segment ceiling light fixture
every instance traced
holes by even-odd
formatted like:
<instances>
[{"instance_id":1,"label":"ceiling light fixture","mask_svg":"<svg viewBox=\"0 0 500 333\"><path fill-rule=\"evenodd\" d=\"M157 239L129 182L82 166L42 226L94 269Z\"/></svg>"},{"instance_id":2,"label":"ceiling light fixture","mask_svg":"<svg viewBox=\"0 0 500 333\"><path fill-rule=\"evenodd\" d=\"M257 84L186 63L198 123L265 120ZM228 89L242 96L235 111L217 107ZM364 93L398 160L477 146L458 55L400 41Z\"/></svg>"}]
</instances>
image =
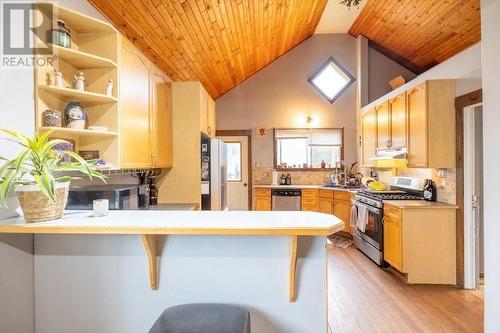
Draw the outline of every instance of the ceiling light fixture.
<instances>
[{"instance_id":1,"label":"ceiling light fixture","mask_svg":"<svg viewBox=\"0 0 500 333\"><path fill-rule=\"evenodd\" d=\"M326 63L311 77L307 81L315 88L331 103L333 103L354 81L352 75L336 62L333 57L330 57Z\"/></svg>"},{"instance_id":2,"label":"ceiling light fixture","mask_svg":"<svg viewBox=\"0 0 500 333\"><path fill-rule=\"evenodd\" d=\"M359 9L360 4L362 0L344 0L339 3L345 5L349 8L349 9L354 6L358 8L356 9Z\"/></svg>"}]
</instances>

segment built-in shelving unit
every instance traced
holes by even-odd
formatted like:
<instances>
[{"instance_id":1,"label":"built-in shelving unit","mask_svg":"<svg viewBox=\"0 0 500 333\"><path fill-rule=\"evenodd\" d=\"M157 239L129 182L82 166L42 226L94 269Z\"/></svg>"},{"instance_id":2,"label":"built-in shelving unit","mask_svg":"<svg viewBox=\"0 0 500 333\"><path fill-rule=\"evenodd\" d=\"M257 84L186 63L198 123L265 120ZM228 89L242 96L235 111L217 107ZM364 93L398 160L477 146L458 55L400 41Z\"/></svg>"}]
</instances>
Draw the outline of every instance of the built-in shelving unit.
<instances>
[{"instance_id":1,"label":"built-in shelving unit","mask_svg":"<svg viewBox=\"0 0 500 333\"><path fill-rule=\"evenodd\" d=\"M117 63L109 59L98 56L77 50L56 45L52 45L53 53L55 55L59 58L66 62L68 62L81 69L104 68L117 68Z\"/></svg>"},{"instance_id":2,"label":"built-in shelving unit","mask_svg":"<svg viewBox=\"0 0 500 333\"><path fill-rule=\"evenodd\" d=\"M36 109L36 127L39 132L54 130L53 137L70 140L74 145L75 152L92 150L99 151L99 157L114 166L120 167L119 149L119 138L118 79L118 59L120 43L120 37L118 33L110 24L54 4L53 9L54 20L60 19L64 21L71 34L71 44L70 48L52 44L52 55L43 55L51 59L45 67L36 66L35 77ZM77 102L81 104L87 115L86 129L77 130L66 127L63 120L62 127L48 127L44 122L44 112L49 109L63 112L69 102ZM82 72L85 79L85 90L81 91L72 88L75 80L75 74ZM61 72L63 81L62 87L55 85L55 72ZM87 129L90 125L107 127L110 131L96 131ZM112 96L105 94L110 79L114 86Z\"/></svg>"},{"instance_id":3,"label":"built-in shelving unit","mask_svg":"<svg viewBox=\"0 0 500 333\"><path fill-rule=\"evenodd\" d=\"M53 131L55 135L62 136L67 134L83 136L118 136L118 133L109 131L98 131L87 129L80 130L71 128L55 127L41 127L40 126L39 131L47 131L51 130Z\"/></svg>"},{"instance_id":4,"label":"built-in shelving unit","mask_svg":"<svg viewBox=\"0 0 500 333\"><path fill-rule=\"evenodd\" d=\"M48 85L44 86L39 86L39 89L44 90L48 92L55 97L66 98L80 102L87 103L99 104L112 103L117 102L117 98L97 93L85 91L80 91L75 89L69 88L61 88L53 86Z\"/></svg>"}]
</instances>

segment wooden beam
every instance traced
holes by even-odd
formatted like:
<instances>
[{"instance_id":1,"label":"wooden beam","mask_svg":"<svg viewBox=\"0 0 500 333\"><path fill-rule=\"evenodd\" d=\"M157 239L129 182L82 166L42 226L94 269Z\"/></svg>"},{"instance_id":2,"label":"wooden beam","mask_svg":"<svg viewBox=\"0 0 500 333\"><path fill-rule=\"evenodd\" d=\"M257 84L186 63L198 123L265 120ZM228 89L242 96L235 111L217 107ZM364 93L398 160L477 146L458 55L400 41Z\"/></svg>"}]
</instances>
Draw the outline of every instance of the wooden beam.
<instances>
[{"instance_id":1,"label":"wooden beam","mask_svg":"<svg viewBox=\"0 0 500 333\"><path fill-rule=\"evenodd\" d=\"M157 260L156 255L157 235L142 235L142 239L145 247L148 258L149 273L150 283L151 290L158 290L158 281Z\"/></svg>"},{"instance_id":2,"label":"wooden beam","mask_svg":"<svg viewBox=\"0 0 500 333\"><path fill-rule=\"evenodd\" d=\"M290 236L289 241L290 257L290 261L289 284L289 302L294 302L296 298L296 268L297 260L298 236Z\"/></svg>"}]
</instances>

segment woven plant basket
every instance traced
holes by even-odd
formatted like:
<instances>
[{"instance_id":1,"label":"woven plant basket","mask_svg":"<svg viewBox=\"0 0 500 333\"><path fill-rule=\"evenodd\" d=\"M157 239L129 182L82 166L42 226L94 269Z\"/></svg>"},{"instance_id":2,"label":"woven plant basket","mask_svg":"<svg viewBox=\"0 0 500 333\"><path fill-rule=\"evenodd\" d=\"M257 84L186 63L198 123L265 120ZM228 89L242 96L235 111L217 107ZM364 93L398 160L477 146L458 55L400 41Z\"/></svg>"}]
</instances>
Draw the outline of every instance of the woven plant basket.
<instances>
[{"instance_id":1,"label":"woven plant basket","mask_svg":"<svg viewBox=\"0 0 500 333\"><path fill-rule=\"evenodd\" d=\"M69 187L69 182L57 184L55 193L56 199L54 202L44 195L42 191L40 191L37 185L17 185L15 190L26 222L39 222L52 220L61 218L63 216L68 197Z\"/></svg>"}]
</instances>

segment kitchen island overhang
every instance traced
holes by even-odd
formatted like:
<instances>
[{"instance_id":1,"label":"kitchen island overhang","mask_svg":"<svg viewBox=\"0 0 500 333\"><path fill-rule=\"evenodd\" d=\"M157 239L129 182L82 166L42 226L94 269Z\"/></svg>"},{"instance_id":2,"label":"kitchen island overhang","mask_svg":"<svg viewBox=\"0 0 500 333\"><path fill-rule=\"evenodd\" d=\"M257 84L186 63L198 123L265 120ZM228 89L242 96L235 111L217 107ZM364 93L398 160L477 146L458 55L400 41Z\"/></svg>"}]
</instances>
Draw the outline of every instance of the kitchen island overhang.
<instances>
[{"instance_id":1,"label":"kitchen island overhang","mask_svg":"<svg viewBox=\"0 0 500 333\"><path fill-rule=\"evenodd\" d=\"M334 216L320 213L299 211L289 212L221 211L134 211L110 211L108 215L103 217L94 217L91 211L67 211L63 218L51 221L34 223L26 223L22 217L0 220L0 234L93 234L116 235L136 234L141 235L148 259L150 285L152 290L156 290L158 286L157 249L157 235L232 235L263 236L289 236L290 269L289 274L289 302L295 302L296 268L299 236L328 236L344 229L344 222Z\"/></svg>"}]
</instances>

